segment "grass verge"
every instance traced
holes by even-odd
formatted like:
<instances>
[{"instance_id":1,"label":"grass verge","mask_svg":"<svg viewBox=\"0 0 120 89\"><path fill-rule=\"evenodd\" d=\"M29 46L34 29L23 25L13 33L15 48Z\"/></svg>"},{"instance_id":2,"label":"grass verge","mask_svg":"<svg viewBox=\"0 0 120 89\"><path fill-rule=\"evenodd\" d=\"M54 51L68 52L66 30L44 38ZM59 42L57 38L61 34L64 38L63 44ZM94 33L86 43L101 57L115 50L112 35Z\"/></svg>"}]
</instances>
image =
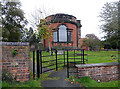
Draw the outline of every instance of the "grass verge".
<instances>
[{"instance_id":1,"label":"grass verge","mask_svg":"<svg viewBox=\"0 0 120 89\"><path fill-rule=\"evenodd\" d=\"M68 81L72 83L72 84L76 84L80 83L81 84L88 89L91 87L99 87L97 88L102 87L104 87L102 88L106 87L106 89L110 87L116 89L116 88L120 89L119 84L120 80L113 81L105 82L98 83L98 82L87 76L80 78L80 79L75 76L71 76L70 78L66 78L66 81Z\"/></svg>"},{"instance_id":2,"label":"grass verge","mask_svg":"<svg viewBox=\"0 0 120 89\"><path fill-rule=\"evenodd\" d=\"M15 87L13 88L22 87L32 87L30 88L34 87L32 88L37 87L41 87L41 81L50 80L55 80L60 78L56 77L52 78L48 77L51 73L56 72L54 71L50 73L47 73L41 74L39 80L38 78L35 78L35 80L32 79L33 77L32 73L33 74L31 71L31 77L30 81L26 81L22 82L15 81L9 82L11 81L7 82L9 81L2 81L2 85L3 89L5 87ZM37 77L37 75L35 76Z\"/></svg>"}]
</instances>

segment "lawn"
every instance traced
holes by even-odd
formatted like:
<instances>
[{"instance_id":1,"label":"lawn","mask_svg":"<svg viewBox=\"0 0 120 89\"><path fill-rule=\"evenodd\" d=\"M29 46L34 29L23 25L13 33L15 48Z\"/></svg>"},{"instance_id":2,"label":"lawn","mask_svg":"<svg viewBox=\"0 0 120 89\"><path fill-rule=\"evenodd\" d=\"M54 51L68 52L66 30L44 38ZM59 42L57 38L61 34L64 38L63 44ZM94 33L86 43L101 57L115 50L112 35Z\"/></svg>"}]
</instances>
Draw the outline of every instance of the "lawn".
<instances>
[{"instance_id":1,"label":"lawn","mask_svg":"<svg viewBox=\"0 0 120 89\"><path fill-rule=\"evenodd\" d=\"M104 87L102 88L107 89L108 86L109 88L108 89L111 87L112 89L120 89L119 85L120 80L115 81L103 82L99 83L96 81L87 76L83 77L79 79L75 76L72 76L67 79L66 80L70 82L75 84L79 84L80 83L81 84L88 89L90 89L88 88L92 89L92 87L96 89L99 87ZM119 88L118 88L118 87L119 87Z\"/></svg>"},{"instance_id":2,"label":"lawn","mask_svg":"<svg viewBox=\"0 0 120 89\"><path fill-rule=\"evenodd\" d=\"M85 51L87 52L84 52L88 54L88 58L87 58L88 60L87 64L94 63L100 63L113 62L117 62L118 60L118 51L96 51L98 52L92 51ZM112 55L117 56L115 57L111 57ZM111 60L113 59L111 58L116 58L116 61L115 59Z\"/></svg>"},{"instance_id":3,"label":"lawn","mask_svg":"<svg viewBox=\"0 0 120 89\"><path fill-rule=\"evenodd\" d=\"M85 59L89 60L84 62L87 64L96 63L102 63L113 62L117 62L118 60L118 51L85 51L85 54L87 54L87 56L85 56ZM55 64L56 60L55 62L56 58L55 53L53 53L53 56L46 57L42 57L42 61L49 61L51 62L47 62L43 63L43 67L44 66ZM59 55L57 56L58 60L58 61L56 62L61 63L63 64L58 64L58 67L62 67L64 64L64 55ZM73 58L73 59L69 59L69 62L74 62L74 56L74 51L69 51L69 58ZM81 56L79 56L75 55L75 58L77 58L79 59L75 59L76 62L77 60L79 65L80 62L78 61L81 61ZM50 53L45 51L43 53L42 51L42 56L46 56L51 54ZM67 55L65 55L65 62L67 65ZM32 61L32 56L33 56L31 51L30 56ZM81 53L81 51L76 51L76 53ZM52 67L48 67L51 68L55 68L55 66L50 66ZM50 60L54 60L55 61L50 61ZM67 54L67 52L64 53ZM114 55L114 57L110 57L113 56ZM36 55L35 58L36 60ZM114 58L116 59L113 59Z\"/></svg>"}]
</instances>

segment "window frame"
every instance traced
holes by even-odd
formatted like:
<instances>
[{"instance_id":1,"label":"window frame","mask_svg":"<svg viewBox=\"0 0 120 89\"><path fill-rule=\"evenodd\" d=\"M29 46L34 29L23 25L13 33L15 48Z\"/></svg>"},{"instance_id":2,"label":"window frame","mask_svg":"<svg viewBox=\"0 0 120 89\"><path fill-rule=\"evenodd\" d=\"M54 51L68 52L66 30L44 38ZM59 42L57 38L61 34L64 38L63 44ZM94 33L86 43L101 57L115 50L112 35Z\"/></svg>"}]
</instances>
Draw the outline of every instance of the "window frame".
<instances>
[{"instance_id":1,"label":"window frame","mask_svg":"<svg viewBox=\"0 0 120 89\"><path fill-rule=\"evenodd\" d=\"M52 43L73 43L73 40L72 35L73 29L69 29L65 24L60 24L57 28L52 29L52 32L57 32L57 42L54 42L53 40L53 36L52 39ZM59 27L62 25L63 25L67 27L66 29L67 33L67 41L59 41ZM71 41L68 40L68 32L71 32Z\"/></svg>"}]
</instances>

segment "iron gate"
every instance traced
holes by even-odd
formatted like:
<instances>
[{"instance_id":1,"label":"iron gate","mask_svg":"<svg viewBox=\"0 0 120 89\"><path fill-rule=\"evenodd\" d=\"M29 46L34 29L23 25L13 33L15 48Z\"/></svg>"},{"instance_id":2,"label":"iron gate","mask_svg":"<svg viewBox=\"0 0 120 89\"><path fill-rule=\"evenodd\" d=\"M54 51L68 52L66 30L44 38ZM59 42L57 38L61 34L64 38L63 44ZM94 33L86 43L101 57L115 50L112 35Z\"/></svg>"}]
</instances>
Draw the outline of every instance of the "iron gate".
<instances>
[{"instance_id":1,"label":"iron gate","mask_svg":"<svg viewBox=\"0 0 120 89\"><path fill-rule=\"evenodd\" d=\"M58 68L63 67L67 67L67 76L69 79L70 74L74 73L74 74L76 73L77 75L77 70L75 71L70 71L70 69L74 69L76 68L75 65L78 64L85 64L86 59L84 57L84 50L82 49L63 49L60 51L64 51L63 52L62 54L58 54L58 53L60 50L58 49L52 49L51 51L52 55L49 54L49 52L46 52L49 50L39 50L33 51L33 79L35 79L35 60L36 58L37 68L37 76L39 79L40 75L40 74L51 71L52 70L56 70L57 72ZM36 56L35 58L35 54L36 52ZM48 54L50 55L47 55Z\"/></svg>"}]
</instances>

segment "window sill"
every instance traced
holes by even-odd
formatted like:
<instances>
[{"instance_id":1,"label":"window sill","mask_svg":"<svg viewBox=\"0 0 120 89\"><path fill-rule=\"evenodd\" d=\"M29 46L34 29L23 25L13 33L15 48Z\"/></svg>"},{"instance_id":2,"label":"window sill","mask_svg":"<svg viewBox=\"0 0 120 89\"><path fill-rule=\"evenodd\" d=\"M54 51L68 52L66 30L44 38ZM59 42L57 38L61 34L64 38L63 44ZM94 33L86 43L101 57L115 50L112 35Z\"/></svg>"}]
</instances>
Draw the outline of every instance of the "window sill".
<instances>
[{"instance_id":1,"label":"window sill","mask_svg":"<svg viewBox=\"0 0 120 89\"><path fill-rule=\"evenodd\" d=\"M51 42L54 43L73 43L73 41L69 42Z\"/></svg>"}]
</instances>

